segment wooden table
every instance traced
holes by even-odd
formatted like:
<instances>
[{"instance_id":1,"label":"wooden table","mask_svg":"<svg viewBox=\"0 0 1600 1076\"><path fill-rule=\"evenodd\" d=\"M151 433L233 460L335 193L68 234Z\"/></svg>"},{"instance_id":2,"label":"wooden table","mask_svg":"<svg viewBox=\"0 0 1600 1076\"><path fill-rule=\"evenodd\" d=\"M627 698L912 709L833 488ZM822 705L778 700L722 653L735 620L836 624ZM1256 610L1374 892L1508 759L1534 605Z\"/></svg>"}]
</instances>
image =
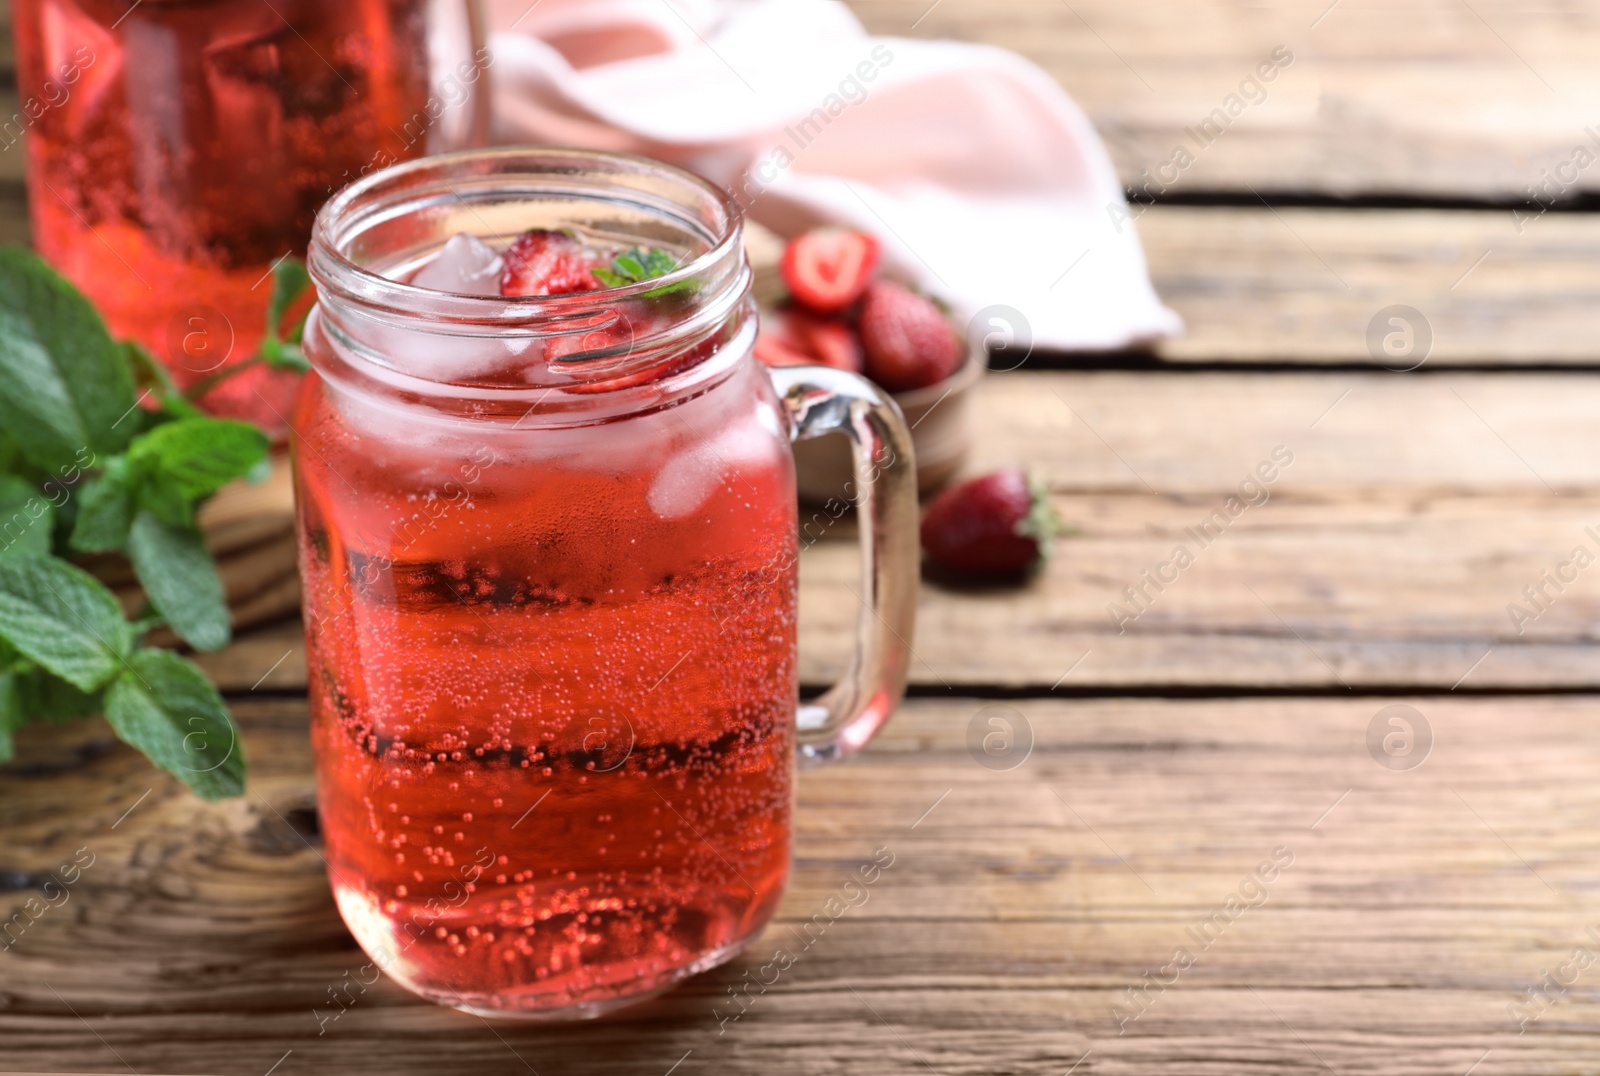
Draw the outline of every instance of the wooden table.
<instances>
[{"instance_id":1,"label":"wooden table","mask_svg":"<svg viewBox=\"0 0 1600 1076\"><path fill-rule=\"evenodd\" d=\"M1490 0L1288 4L868 0L853 5L877 32L979 39L1022 50L1057 75L1096 121L1128 181L1161 160L1274 47L1291 48L1295 64L1139 221L1159 291L1188 319L1189 334L1152 355L1040 356L983 386L979 465L1027 462L1080 531L1028 588L924 589L912 696L883 736L856 762L803 775L794 879L776 923L747 957L609 1022L558 1028L494 1025L425 1004L380 980L322 1032L316 1017L363 959L335 914L318 854L298 628L271 624L211 661L245 728L254 770L244 799L202 806L91 722L32 737L0 785L0 909L36 895L45 871L81 847L95 858L70 896L0 956L0 1069L156 1073L831 1073L1580 1073L1600 1067L1600 727L1594 698L1600 567L1552 588L1541 614L1518 625L1507 610L1582 548L1600 553L1600 224L1590 213L1600 168L1586 169L1542 215L1523 189L1570 155L1600 115L1600 12L1570 4L1531 12ZM720 1028L712 1009L878 847L893 850L895 866L736 1022ZM803 560L803 679L821 685L843 664L854 551L843 538L818 543ZM1264 502L1242 513L1122 631L1107 612L1280 446L1293 455ZM1434 342L1420 369L1391 373L1367 345L1373 316L1398 304L1422 313ZM968 743L1000 716L1019 736L994 769ZM20 234L18 153L0 154L5 229ZM1416 730L1410 744L1384 738L1397 712Z\"/></svg>"}]
</instances>

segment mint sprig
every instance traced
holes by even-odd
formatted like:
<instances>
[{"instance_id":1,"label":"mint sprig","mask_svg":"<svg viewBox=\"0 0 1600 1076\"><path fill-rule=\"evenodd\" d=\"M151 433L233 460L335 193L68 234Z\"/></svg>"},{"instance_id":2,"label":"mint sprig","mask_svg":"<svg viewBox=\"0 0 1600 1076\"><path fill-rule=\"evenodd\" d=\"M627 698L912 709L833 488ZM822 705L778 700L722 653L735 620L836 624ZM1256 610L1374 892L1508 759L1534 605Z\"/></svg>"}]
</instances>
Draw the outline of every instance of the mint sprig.
<instances>
[{"instance_id":1,"label":"mint sprig","mask_svg":"<svg viewBox=\"0 0 1600 1076\"><path fill-rule=\"evenodd\" d=\"M236 730L221 697L194 665L171 651L143 646L140 639L163 623L197 650L216 650L230 641L229 617L223 589L195 518L198 507L225 484L265 466L269 438L250 424L207 418L193 402L221 377L180 392L157 361L136 343L114 340L93 305L67 281L25 248L0 247L0 427L0 764L12 758L14 733L35 720L60 721L103 711L116 734L207 799L240 794L246 766ZM255 365L303 369L303 318L285 321L310 282L301 263L286 259L276 268L265 342L258 357L222 371L222 377ZM110 589L70 559L90 554L123 556L131 565L151 606L130 621Z\"/></svg>"},{"instance_id":2,"label":"mint sprig","mask_svg":"<svg viewBox=\"0 0 1600 1076\"><path fill-rule=\"evenodd\" d=\"M260 359L269 367L304 373L311 368L301 348L305 319L305 314L291 321L284 320L311 284L309 273L303 262L293 258L284 258L273 267L273 289L269 299L264 337L259 349Z\"/></svg>"},{"instance_id":3,"label":"mint sprig","mask_svg":"<svg viewBox=\"0 0 1600 1076\"><path fill-rule=\"evenodd\" d=\"M678 262L670 253L656 248L645 250L635 246L625 253L615 257L610 268L599 267L592 270L593 275L609 288L619 288L663 276L677 268Z\"/></svg>"},{"instance_id":4,"label":"mint sprig","mask_svg":"<svg viewBox=\"0 0 1600 1076\"><path fill-rule=\"evenodd\" d=\"M225 366L213 375L198 382L183 393L174 413L177 417L202 413L190 402L200 399L222 382L249 370L260 366L302 374L311 368L301 346L308 309L302 309L298 316L290 316L312 283L304 262L286 256L272 267L273 287L269 297L263 335L256 354L241 362ZM156 361L130 341L126 345L143 353L135 356L140 367L148 365L153 378L172 390L172 384Z\"/></svg>"}]
</instances>

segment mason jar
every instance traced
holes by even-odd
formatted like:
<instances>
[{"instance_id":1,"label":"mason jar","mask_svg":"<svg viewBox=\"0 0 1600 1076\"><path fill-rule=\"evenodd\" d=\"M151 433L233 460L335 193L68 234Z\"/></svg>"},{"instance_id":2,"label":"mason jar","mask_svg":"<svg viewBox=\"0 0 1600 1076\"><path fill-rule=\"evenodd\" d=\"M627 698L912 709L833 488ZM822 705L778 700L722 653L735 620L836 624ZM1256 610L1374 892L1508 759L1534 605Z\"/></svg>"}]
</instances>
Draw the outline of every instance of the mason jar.
<instances>
[{"instance_id":1,"label":"mason jar","mask_svg":"<svg viewBox=\"0 0 1600 1076\"><path fill-rule=\"evenodd\" d=\"M838 759L863 747L895 708L904 690L917 584L916 496L909 437L895 404L863 378L822 367L767 369L752 358L756 321L736 205L719 189L681 170L639 158L581 151L504 149L444 155L394 167L350 186L318 215L309 262L319 297L304 339L314 370L299 390L291 421L318 795L331 882L341 915L377 967L428 999L484 1015L567 1018L602 1014L731 958L767 924L782 897L790 863L796 762ZM797 509L791 440L839 432L853 443L863 565L856 653L845 679L812 705L797 703ZM662 276L603 290L525 297L441 292L406 283L464 233L501 252L527 229L560 229L610 247L666 250L677 267Z\"/></svg>"}]
</instances>

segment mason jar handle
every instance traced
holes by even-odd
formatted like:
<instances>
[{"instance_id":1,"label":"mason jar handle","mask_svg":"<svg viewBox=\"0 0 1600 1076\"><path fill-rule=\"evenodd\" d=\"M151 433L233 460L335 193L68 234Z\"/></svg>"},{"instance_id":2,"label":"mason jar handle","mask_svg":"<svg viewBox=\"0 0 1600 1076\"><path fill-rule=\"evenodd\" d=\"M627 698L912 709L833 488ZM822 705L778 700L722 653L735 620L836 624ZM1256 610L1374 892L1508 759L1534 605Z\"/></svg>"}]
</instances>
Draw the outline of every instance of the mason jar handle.
<instances>
[{"instance_id":1,"label":"mason jar handle","mask_svg":"<svg viewBox=\"0 0 1600 1076\"><path fill-rule=\"evenodd\" d=\"M857 505L863 566L855 650L845 676L814 703L801 705L797 715L799 753L804 762L817 763L848 757L867 744L892 714L904 695L915 619L919 567L917 486L911 437L897 404L866 379L844 371L820 366L771 367L768 372L790 418L793 441L842 431L851 441L855 478L845 491Z\"/></svg>"}]
</instances>

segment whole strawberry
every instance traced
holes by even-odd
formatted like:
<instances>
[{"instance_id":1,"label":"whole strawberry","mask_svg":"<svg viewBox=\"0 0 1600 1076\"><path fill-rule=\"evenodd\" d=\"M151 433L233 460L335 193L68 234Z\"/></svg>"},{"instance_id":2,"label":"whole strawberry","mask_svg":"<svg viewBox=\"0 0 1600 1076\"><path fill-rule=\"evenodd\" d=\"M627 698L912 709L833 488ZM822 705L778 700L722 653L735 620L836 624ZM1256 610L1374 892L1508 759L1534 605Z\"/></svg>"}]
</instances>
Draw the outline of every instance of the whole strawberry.
<instances>
[{"instance_id":1,"label":"whole strawberry","mask_svg":"<svg viewBox=\"0 0 1600 1076\"><path fill-rule=\"evenodd\" d=\"M930 559L944 568L975 575L1016 576L1032 568L1048 555L1051 541L1061 529L1061 522L1048 502L1044 489L1013 467L974 478L942 492L927 505L921 525L921 544Z\"/></svg>"},{"instance_id":2,"label":"whole strawberry","mask_svg":"<svg viewBox=\"0 0 1600 1076\"><path fill-rule=\"evenodd\" d=\"M865 354L865 375L891 393L928 387L954 374L964 361L963 344L943 312L933 301L893 281L876 281L867 289L859 312L858 329Z\"/></svg>"}]
</instances>

